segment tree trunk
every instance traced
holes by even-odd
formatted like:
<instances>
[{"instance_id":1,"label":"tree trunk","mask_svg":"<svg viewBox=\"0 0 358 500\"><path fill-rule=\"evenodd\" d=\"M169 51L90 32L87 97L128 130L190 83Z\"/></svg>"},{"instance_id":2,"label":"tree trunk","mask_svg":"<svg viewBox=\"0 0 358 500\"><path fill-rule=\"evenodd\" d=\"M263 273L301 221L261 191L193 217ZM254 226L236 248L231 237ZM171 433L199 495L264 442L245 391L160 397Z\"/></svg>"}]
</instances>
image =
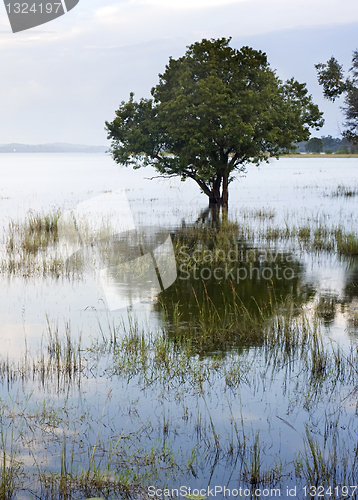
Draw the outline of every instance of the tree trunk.
<instances>
[{"instance_id":1,"label":"tree trunk","mask_svg":"<svg viewBox=\"0 0 358 500\"><path fill-rule=\"evenodd\" d=\"M209 207L223 207L226 211L228 208L228 194L229 176L224 169L219 173L218 173L213 183L207 183L197 178L193 175L191 177L199 186L203 191L209 198Z\"/></svg>"},{"instance_id":2,"label":"tree trunk","mask_svg":"<svg viewBox=\"0 0 358 500\"><path fill-rule=\"evenodd\" d=\"M227 211L228 207L228 183L229 185L228 178L228 174L225 173L223 176L222 195L222 207L226 209Z\"/></svg>"},{"instance_id":3,"label":"tree trunk","mask_svg":"<svg viewBox=\"0 0 358 500\"><path fill-rule=\"evenodd\" d=\"M209 197L209 206L213 206L220 205L221 203L221 198L220 191L222 180L222 175L218 174L213 185L213 187L211 193Z\"/></svg>"},{"instance_id":4,"label":"tree trunk","mask_svg":"<svg viewBox=\"0 0 358 500\"><path fill-rule=\"evenodd\" d=\"M209 207L221 206L222 202L222 201L221 197L210 196L209 199Z\"/></svg>"},{"instance_id":5,"label":"tree trunk","mask_svg":"<svg viewBox=\"0 0 358 500\"><path fill-rule=\"evenodd\" d=\"M227 210L228 208L228 174L219 174L218 175L213 185L213 188L210 194L209 199L209 207L220 206Z\"/></svg>"}]
</instances>

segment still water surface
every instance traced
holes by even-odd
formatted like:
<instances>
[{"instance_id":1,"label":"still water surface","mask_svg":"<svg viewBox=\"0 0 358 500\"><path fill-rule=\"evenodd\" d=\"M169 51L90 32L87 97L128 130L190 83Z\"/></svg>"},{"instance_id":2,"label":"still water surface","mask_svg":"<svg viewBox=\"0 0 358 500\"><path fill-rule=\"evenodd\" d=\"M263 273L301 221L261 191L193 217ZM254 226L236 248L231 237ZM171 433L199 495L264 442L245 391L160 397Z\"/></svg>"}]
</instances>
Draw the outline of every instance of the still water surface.
<instances>
[{"instance_id":1,"label":"still water surface","mask_svg":"<svg viewBox=\"0 0 358 500\"><path fill-rule=\"evenodd\" d=\"M2 154L0 169L1 178L0 197L0 230L6 229L10 219L22 220L29 211L46 213L56 208L64 210L73 208L76 204L116 189L125 189L136 226L160 226L173 230L184 222L190 224L196 221L200 214L207 206L207 200L193 181L152 179L156 172L149 168L136 171L115 165L108 155L40 154ZM349 231L357 229L358 197L347 198L329 196L339 185L358 187L357 159L276 159L259 167L249 167L246 177L241 177L230 184L230 219L244 220L245 213L263 209L273 213L275 226L298 225L304 221L316 221L320 219L327 225L341 224ZM7 325L8 333L4 339L11 356L18 352L18 343L25 331L28 338L41 337L45 313L53 318L71 319L72 327L78 330L91 314L86 308L95 307L97 311L103 310L103 291L94 283L91 276L86 276L87 284L68 286L67 282L38 279L25 280L17 278L10 280L2 278L1 295L1 323ZM325 257L301 254L300 259L305 268L305 280L315 283L316 288L342 295L347 279L347 263L333 255ZM150 306L138 306L142 313L150 311Z\"/></svg>"},{"instance_id":2,"label":"still water surface","mask_svg":"<svg viewBox=\"0 0 358 500\"><path fill-rule=\"evenodd\" d=\"M174 453L186 462L198 427L199 414L203 414L202 428L209 428L212 418L221 437L229 437L231 431L230 418L244 419L248 432L254 435L259 431L265 442L264 463L269 468L279 456L289 461L303 448L302 439L307 418L318 430L334 405L332 401L322 400L314 411L301 404L293 404L296 398L294 384L286 381L287 371L271 381L260 378L260 361L258 357L258 371L251 384L243 385L235 396L229 396L232 405L229 415L227 398L223 397L225 384L218 378L207 401L203 401L185 382L182 387L173 388L163 397L164 388L148 388L143 391L137 379L129 380L108 374L105 360L93 361L93 376L82 382L81 388L72 388L68 394L75 414L91 411L94 421L101 413L108 391L112 390L105 417L107 427L104 436L120 434L120 429L144 429L146 425L155 431L138 436L138 448L152 448L154 439L162 443L169 440ZM63 211L91 198L116 189L125 189L136 226L160 226L174 232L181 226L193 224L207 207L207 200L193 181L151 179L156 173L150 168L135 171L118 166L107 155L55 154L1 154L0 229L5 232L10 220L22 220L30 210L44 212L59 208ZM25 350L25 340L32 354L38 352L45 340L48 325L64 334L67 324L75 337L81 335L83 345L89 345L108 324L128 324L135 316L147 332L161 329L163 320L154 296L130 308L108 313L102 290L90 272L82 280L69 282L65 279L42 278L0 277L0 331L2 358L20 359ZM259 229L264 222L256 215L260 210L270 214L275 227L298 226L308 221L344 226L345 230L356 232L358 228L358 196L349 197L333 196L339 185L358 188L358 159L291 159L287 158L257 167L249 167L248 172L230 185L230 219ZM334 303L332 314L324 317L324 334L346 348L356 340L356 332L349 322L348 306L351 316L358 307L357 295L358 265L354 258L341 258L334 254L315 253L293 250L282 244L277 250L294 254L295 280L276 284L282 296L299 294L304 288L308 311L322 297ZM179 280L162 295L170 314L170 305L180 297L182 322L195 312L188 302L188 286L200 295L205 287L211 296L217 296L219 309L222 296L229 284L210 280L206 282L184 282ZM190 478L192 487L213 484L238 484L234 464L215 463L215 457L206 456L206 464ZM3 381L2 398L14 396L15 392L23 390L25 395L33 391L33 404L39 404L46 395L45 390L29 382L21 388ZM237 286L242 298L254 296L266 301L267 283L254 279ZM348 398L340 423L348 428L355 414L355 400ZM54 451L50 456L38 447L42 462L50 469L58 468L60 459ZM243 356L251 365L260 346L247 346ZM60 407L64 397L49 383L47 395L52 393ZM171 480L165 471L156 480L178 485L174 474ZM93 442L98 429L94 428L84 431ZM163 420L170 422L168 434L163 437ZM292 380L299 375L293 371ZM28 458L29 469L34 467Z\"/></svg>"}]
</instances>

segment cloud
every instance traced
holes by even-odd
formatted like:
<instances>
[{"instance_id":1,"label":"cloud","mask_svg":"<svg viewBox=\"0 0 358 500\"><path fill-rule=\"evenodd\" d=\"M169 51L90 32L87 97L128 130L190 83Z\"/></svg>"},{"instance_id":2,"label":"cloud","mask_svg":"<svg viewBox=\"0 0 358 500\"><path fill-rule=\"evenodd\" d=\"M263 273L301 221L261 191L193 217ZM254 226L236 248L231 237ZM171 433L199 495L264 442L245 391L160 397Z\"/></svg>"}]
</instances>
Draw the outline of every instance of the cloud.
<instances>
[{"instance_id":1,"label":"cloud","mask_svg":"<svg viewBox=\"0 0 358 500\"><path fill-rule=\"evenodd\" d=\"M177 1L157 0L142 0L142 1L135 2L139 5L145 5L156 6L170 10L185 10L206 9L214 7L222 7L231 4L236 4L240 2L247 1L251 0L181 0Z\"/></svg>"},{"instance_id":2,"label":"cloud","mask_svg":"<svg viewBox=\"0 0 358 500\"><path fill-rule=\"evenodd\" d=\"M203 38L214 38L224 36L248 36L284 30L309 27L335 25L358 22L358 10L356 6L356 0L297 0L183 0L179 1L157 0L127 0L100 6L93 11L92 21L89 21L94 32L105 29L108 31L100 37L107 40L114 34L117 44L129 44L163 38L163 39L177 37L188 38L191 42Z\"/></svg>"},{"instance_id":3,"label":"cloud","mask_svg":"<svg viewBox=\"0 0 358 500\"><path fill-rule=\"evenodd\" d=\"M109 6L102 7L96 10L94 14L95 18L99 20L100 22L102 21L107 22L112 20L117 17L121 10L121 7L118 5L107 5Z\"/></svg>"},{"instance_id":4,"label":"cloud","mask_svg":"<svg viewBox=\"0 0 358 500\"><path fill-rule=\"evenodd\" d=\"M267 52L270 60L281 78L296 77L301 81L310 82L309 89L315 89L315 100L322 95L321 89L313 85L317 82L313 63L327 60L332 54L347 67L356 42L358 11L354 0L183 0L82 0L76 9L40 29L13 35L9 28L5 9L0 10L0 29L5 28L9 31L0 35L2 77L0 81L0 100L2 115L0 134L2 142L32 142L37 143L54 141L92 143L105 143L104 120L113 118L114 111L120 102L127 99L130 91L134 91L137 98L149 96L150 88L158 83L158 73L162 72L170 56L177 58L183 55L187 45L204 38L233 37L232 45L238 48L245 44ZM332 105L332 115L342 118L339 106Z\"/></svg>"}]
</instances>

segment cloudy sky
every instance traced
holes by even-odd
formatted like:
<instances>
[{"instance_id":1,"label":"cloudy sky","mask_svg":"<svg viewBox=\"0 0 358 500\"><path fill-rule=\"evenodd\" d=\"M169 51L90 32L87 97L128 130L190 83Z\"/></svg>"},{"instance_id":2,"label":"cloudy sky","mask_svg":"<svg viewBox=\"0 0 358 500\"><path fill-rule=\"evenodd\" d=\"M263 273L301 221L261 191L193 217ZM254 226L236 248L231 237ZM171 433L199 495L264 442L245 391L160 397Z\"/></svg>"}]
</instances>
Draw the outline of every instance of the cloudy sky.
<instances>
[{"instance_id":1,"label":"cloudy sky","mask_svg":"<svg viewBox=\"0 0 358 500\"><path fill-rule=\"evenodd\" d=\"M0 111L0 143L19 142L34 144L49 142L67 142L87 144L107 144L104 121L113 119L115 110L122 100L127 100L130 92L134 91L137 98L149 96L150 88L155 85L170 56L176 58L183 55L188 45L203 38L232 37L231 45L237 48L248 45L266 52L271 66L282 80L293 77L306 83L316 102L325 113L326 125L317 135L339 135L342 125L342 117L338 103L332 104L322 98L321 90L316 81L315 63L324 62L333 55L348 69L350 65L352 51L358 47L358 0L104 0L81 0L76 8L59 18L38 28L15 34L11 32L4 4L0 4Z\"/></svg>"}]
</instances>

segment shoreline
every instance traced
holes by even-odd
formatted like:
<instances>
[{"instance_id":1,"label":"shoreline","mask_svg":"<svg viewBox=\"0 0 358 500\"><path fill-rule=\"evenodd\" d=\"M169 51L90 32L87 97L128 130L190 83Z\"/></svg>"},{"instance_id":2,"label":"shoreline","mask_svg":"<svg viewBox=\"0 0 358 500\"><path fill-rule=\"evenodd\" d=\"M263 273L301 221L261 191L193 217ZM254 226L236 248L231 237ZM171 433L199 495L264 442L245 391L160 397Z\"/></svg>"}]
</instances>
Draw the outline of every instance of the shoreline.
<instances>
[{"instance_id":1,"label":"shoreline","mask_svg":"<svg viewBox=\"0 0 358 500\"><path fill-rule=\"evenodd\" d=\"M358 158L358 154L309 154L303 153L305 154L295 154L283 155L278 158L312 158L316 159L317 158L338 158L336 159L345 158Z\"/></svg>"}]
</instances>

